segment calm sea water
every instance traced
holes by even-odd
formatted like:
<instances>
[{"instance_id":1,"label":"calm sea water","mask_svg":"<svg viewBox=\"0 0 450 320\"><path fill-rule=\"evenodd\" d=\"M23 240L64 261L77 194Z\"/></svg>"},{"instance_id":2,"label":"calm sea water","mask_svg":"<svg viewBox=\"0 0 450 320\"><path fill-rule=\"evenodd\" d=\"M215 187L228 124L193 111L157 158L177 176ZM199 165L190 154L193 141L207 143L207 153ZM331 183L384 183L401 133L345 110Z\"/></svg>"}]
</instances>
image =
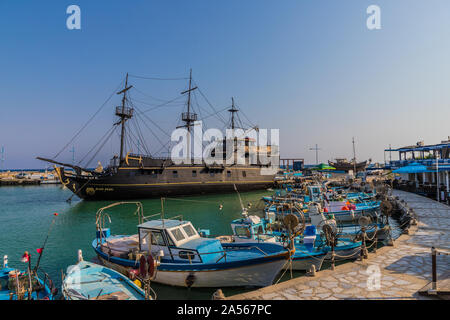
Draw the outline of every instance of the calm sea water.
<instances>
[{"instance_id":1,"label":"calm sea water","mask_svg":"<svg viewBox=\"0 0 450 320\"><path fill-rule=\"evenodd\" d=\"M66 272L67 266L77 263L77 253L80 248L86 261L96 258L90 242L95 238L95 214L98 209L114 202L108 201L97 201L93 202L81 201L76 197L70 204L65 201L73 194L59 185L40 186L0 187L0 251L1 257L6 254L9 258L9 265L24 270L27 266L19 261L25 250L32 254L32 265L34 265L38 256L36 249L41 247L54 217L53 213L58 213L51 231L41 262L41 267L48 273L55 283L60 289L62 272ZM191 221L196 228L209 229L212 235L231 234L230 221L241 217L240 204L236 193L177 198L177 200L166 199L164 206L166 218L181 214L185 220ZM134 215L135 205L125 205L109 210L112 222L110 226L112 234L135 234L137 230L138 218ZM216 288L193 288L189 289L167 286L153 283L152 287L157 293L159 299L209 299ZM261 213L261 197L271 193L267 191L240 193L244 204L251 203L255 213ZM145 216L161 212L161 199L147 199L142 201ZM249 290L244 288L222 288L226 296ZM302 276L301 272L296 272L293 276ZM223 204L223 210L219 209L219 204ZM283 279L288 279L290 275L286 274Z\"/></svg>"}]
</instances>

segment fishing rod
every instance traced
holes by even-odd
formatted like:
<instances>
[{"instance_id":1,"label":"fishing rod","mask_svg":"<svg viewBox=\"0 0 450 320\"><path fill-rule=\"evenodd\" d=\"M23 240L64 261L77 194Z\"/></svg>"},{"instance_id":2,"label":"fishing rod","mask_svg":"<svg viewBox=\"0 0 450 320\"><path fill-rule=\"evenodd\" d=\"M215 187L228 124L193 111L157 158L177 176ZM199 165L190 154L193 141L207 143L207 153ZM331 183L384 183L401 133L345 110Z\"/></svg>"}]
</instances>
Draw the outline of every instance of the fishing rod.
<instances>
[{"instance_id":1,"label":"fishing rod","mask_svg":"<svg viewBox=\"0 0 450 320\"><path fill-rule=\"evenodd\" d=\"M58 213L54 212L56 213L53 213L54 218L53 218L50 226L43 244L41 248L36 249L39 254L36 265L33 270L33 272L36 272L39 266L42 255L47 242L51 231L57 216L58 216Z\"/></svg>"}]
</instances>

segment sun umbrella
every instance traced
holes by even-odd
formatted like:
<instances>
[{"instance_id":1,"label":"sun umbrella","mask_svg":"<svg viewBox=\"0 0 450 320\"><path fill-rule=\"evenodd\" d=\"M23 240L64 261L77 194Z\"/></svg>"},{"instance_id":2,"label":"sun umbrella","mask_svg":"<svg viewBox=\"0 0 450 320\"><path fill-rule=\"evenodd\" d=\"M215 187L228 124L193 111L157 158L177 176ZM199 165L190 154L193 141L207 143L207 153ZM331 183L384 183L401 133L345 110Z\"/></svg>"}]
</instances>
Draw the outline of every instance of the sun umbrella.
<instances>
[{"instance_id":1,"label":"sun umbrella","mask_svg":"<svg viewBox=\"0 0 450 320\"><path fill-rule=\"evenodd\" d=\"M311 169L318 170L335 170L336 168L323 163L320 164L313 168Z\"/></svg>"}]
</instances>

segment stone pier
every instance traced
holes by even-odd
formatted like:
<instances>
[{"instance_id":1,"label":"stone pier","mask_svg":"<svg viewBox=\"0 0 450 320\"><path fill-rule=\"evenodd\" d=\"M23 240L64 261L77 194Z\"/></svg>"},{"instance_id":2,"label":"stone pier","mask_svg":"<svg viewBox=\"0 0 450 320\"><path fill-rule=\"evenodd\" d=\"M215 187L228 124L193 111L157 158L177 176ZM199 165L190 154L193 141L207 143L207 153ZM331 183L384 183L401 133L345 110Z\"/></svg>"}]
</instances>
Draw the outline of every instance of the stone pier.
<instances>
[{"instance_id":1,"label":"stone pier","mask_svg":"<svg viewBox=\"0 0 450 320\"><path fill-rule=\"evenodd\" d=\"M393 194L406 201L409 207L415 211L418 217L418 225L409 228L409 235L401 235L394 243L393 247L386 246L378 249L376 253L369 253L369 258L363 261L350 262L337 266L334 271L330 270L323 270L317 273L315 277L300 277L277 284L253 291L228 297L227 299L275 300L330 299L334 300L343 299L431 299L419 295L418 291L431 281L431 246L446 251L450 251L450 207L427 198L415 194L394 190ZM450 272L450 256L439 255L437 260L438 286L440 281L448 279Z\"/></svg>"}]
</instances>

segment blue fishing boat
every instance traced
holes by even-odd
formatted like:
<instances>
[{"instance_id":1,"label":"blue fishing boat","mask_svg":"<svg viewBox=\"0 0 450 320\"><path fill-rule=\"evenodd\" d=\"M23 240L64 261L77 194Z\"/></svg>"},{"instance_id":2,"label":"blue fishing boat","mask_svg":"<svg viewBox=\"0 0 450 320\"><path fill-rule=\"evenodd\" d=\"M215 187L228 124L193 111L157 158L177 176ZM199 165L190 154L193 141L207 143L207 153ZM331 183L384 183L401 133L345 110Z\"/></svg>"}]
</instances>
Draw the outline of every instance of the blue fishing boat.
<instances>
[{"instance_id":1,"label":"blue fishing boat","mask_svg":"<svg viewBox=\"0 0 450 320\"><path fill-rule=\"evenodd\" d=\"M288 245L288 235L285 233L278 233L267 230L267 221L263 218L252 215L240 219L236 219L231 222L231 227L233 232L233 236L222 236L216 237L224 243L277 243L287 247ZM320 270L327 253L327 250L319 249L313 245L314 240L312 238L316 236L314 234L311 238L307 235L301 239L298 237L293 238L295 251L291 258L291 263L285 265L285 268L291 268L294 270L309 271L313 265L316 271Z\"/></svg>"},{"instance_id":2,"label":"blue fishing boat","mask_svg":"<svg viewBox=\"0 0 450 320\"><path fill-rule=\"evenodd\" d=\"M152 281L169 285L187 287L209 287L266 286L271 284L291 255L291 251L276 243L233 243L223 244L219 240L201 237L189 221L162 218L143 222L144 216L138 213L140 222L137 228L137 234L129 236L122 235L112 236L109 228L104 227L103 207L97 214L97 236L92 245L99 259L107 266L126 274L132 269L139 268L139 261L142 256L153 256L159 263L159 267ZM143 206L137 203L138 208Z\"/></svg>"},{"instance_id":3,"label":"blue fishing boat","mask_svg":"<svg viewBox=\"0 0 450 320\"><path fill-rule=\"evenodd\" d=\"M289 239L289 233L285 227L278 225L270 218L263 218L253 215L247 216L244 212L244 217L231 221L232 236L221 236L216 237L223 242L240 243L260 243L264 242L277 243L287 246ZM310 270L313 265L317 271L321 269L323 261L331 258L331 254L332 248L326 244L326 240L317 230L316 225L306 225L299 230L305 229L301 232L293 237L293 243L296 251L292 257L292 269L306 271ZM335 254L335 260L342 260L353 259L357 257L362 243L353 239L345 237L338 239L334 248Z\"/></svg>"},{"instance_id":4,"label":"blue fishing boat","mask_svg":"<svg viewBox=\"0 0 450 320\"><path fill-rule=\"evenodd\" d=\"M57 291L53 284L52 280L48 276L47 274L43 272L43 279L38 276L38 270L33 270L29 267L27 271L22 271L8 267L8 258L5 254L4 259L3 267L0 271L0 300L53 300Z\"/></svg>"},{"instance_id":5,"label":"blue fishing boat","mask_svg":"<svg viewBox=\"0 0 450 320\"><path fill-rule=\"evenodd\" d=\"M75 265L69 266L62 285L62 291L63 295L66 300L146 300L146 293L136 284L128 278L115 270L91 262L81 261Z\"/></svg>"},{"instance_id":6,"label":"blue fishing boat","mask_svg":"<svg viewBox=\"0 0 450 320\"><path fill-rule=\"evenodd\" d=\"M376 201L372 202L368 202L352 204L348 204L345 202L327 202L323 210L325 214L333 218L340 223L351 223L356 221L363 216L369 217L373 220L377 220L380 215L380 202ZM277 215L284 216L288 214L292 214L299 215L300 211L305 217L306 221L310 222L309 209L311 203L307 204L303 203L292 203L287 202L283 203L275 203L270 205L265 208L265 213L273 213Z\"/></svg>"}]
</instances>

